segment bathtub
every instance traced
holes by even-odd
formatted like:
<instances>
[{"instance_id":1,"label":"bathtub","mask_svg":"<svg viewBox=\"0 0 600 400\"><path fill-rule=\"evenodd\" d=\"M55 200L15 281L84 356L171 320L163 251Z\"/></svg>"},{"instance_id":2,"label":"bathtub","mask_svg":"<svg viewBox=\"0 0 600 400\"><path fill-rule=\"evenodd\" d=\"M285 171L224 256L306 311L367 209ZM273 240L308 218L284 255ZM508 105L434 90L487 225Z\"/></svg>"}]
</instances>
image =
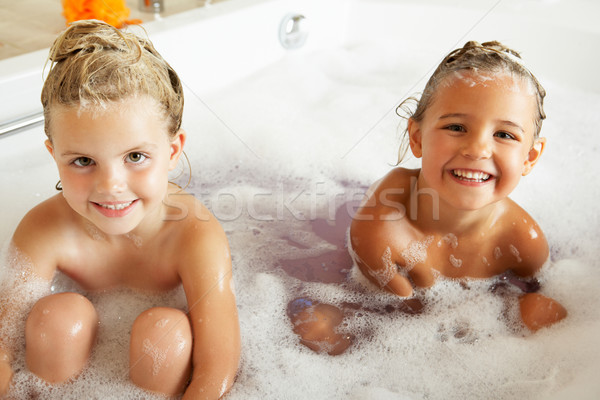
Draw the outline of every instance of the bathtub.
<instances>
[{"instance_id":1,"label":"bathtub","mask_svg":"<svg viewBox=\"0 0 600 400\"><path fill-rule=\"evenodd\" d=\"M600 103L599 55L600 29L596 21L600 5L588 1L530 0L483 1L457 0L452 7L441 1L355 0L231 0L148 23L145 28L156 47L180 75L185 87L186 103L183 126L188 132L187 152L193 170L188 190L201 199L222 222L231 243L243 345L242 360L237 381L227 398L303 399L308 398L394 399L503 398L599 398L600 386L595 373L600 365L600 307L600 253L596 241L600 234L600 215L596 200L600 195L600 181L594 156L600 145L596 133ZM512 196L542 225L551 246L551 257L541 278L544 293L560 300L570 312L565 322L532 335L507 325L500 317L512 300L489 294L489 282L473 282L469 291L452 284L434 288L446 301L429 305L425 313L411 317L389 309L398 309L399 299L365 288L350 264L333 271L327 268L345 262L344 233L352 212L368 185L386 173L396 161L399 138L395 108L403 98L419 92L443 55L470 40L487 41L496 39L518 50L548 92L543 135L549 139L547 149L533 173L524 178ZM0 239L5 248L20 219L35 204L56 193L57 170L43 145L43 126L35 123L0 136L0 169L3 188ZM286 314L287 303L298 297L334 304L345 311L342 329L357 336L351 347L338 357L315 353L301 345ZM0 61L0 124L27 116L37 117L46 50ZM100 370L92 387L77 381L52 393L55 398L79 398L88 387L100 398L137 398L142 396L128 385L125 372L110 386ZM307 42L297 49L283 48L279 37L284 17L298 17ZM303 270L303 260L317 260L325 260L322 271ZM64 278L57 286L72 288ZM122 320L108 312L107 321ZM126 293L118 301L128 302Z\"/></svg>"}]
</instances>

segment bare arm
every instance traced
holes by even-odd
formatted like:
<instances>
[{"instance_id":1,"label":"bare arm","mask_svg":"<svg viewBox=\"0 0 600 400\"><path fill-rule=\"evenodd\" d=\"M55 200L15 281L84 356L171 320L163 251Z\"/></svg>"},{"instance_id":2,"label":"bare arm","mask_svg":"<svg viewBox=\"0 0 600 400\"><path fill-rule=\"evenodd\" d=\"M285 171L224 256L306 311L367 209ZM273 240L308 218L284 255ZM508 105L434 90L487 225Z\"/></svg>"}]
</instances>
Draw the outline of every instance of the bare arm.
<instances>
[{"instance_id":1,"label":"bare arm","mask_svg":"<svg viewBox=\"0 0 600 400\"><path fill-rule=\"evenodd\" d=\"M8 347L0 337L0 397L7 393L12 379L13 373L11 365L11 357L8 351L3 349ZM2 299L3 302L6 299Z\"/></svg>"},{"instance_id":2,"label":"bare arm","mask_svg":"<svg viewBox=\"0 0 600 400\"><path fill-rule=\"evenodd\" d=\"M397 264L400 260L396 246L403 232L397 228L403 225L402 221L406 216L406 208L404 204L408 194L408 187L411 176L415 176L415 171L398 168L394 170L372 186L367 193L368 198L363 203L353 219L350 230L351 255L365 277L378 286L400 296L411 296L413 291L412 285L408 278L398 272Z\"/></svg>"},{"instance_id":3,"label":"bare arm","mask_svg":"<svg viewBox=\"0 0 600 400\"><path fill-rule=\"evenodd\" d=\"M48 293L50 282L56 269L54 254L55 240L56 236L51 230L44 229L52 224L52 202L44 202L30 211L21 221L14 234L8 254L8 259L3 261L7 268L3 283L0 287L0 395L5 394L8 390L13 373L11 366L16 342L25 332L14 331L23 328L19 322L32 304L38 299Z\"/></svg>"},{"instance_id":4,"label":"bare arm","mask_svg":"<svg viewBox=\"0 0 600 400\"><path fill-rule=\"evenodd\" d=\"M186 237L187 254L180 268L180 275L186 295L194 342L192 358L193 369L191 382L184 395L184 399L217 399L224 395L233 383L238 366L240 354L240 338L239 325L233 285L230 253L226 237L218 222L204 209L208 220L194 222L195 226Z\"/></svg>"},{"instance_id":5,"label":"bare arm","mask_svg":"<svg viewBox=\"0 0 600 400\"><path fill-rule=\"evenodd\" d=\"M523 209L518 221L513 224L511 234L505 235L511 239L506 239L503 247L508 250L506 255L513 266L511 269L518 275L522 277L532 277L539 271L548 259L549 255L549 247L545 236L542 230L536 222Z\"/></svg>"},{"instance_id":6,"label":"bare arm","mask_svg":"<svg viewBox=\"0 0 600 400\"><path fill-rule=\"evenodd\" d=\"M12 379L13 373L12 369L10 365L10 361L7 355L3 354L0 349L0 397L7 393Z\"/></svg>"},{"instance_id":7,"label":"bare arm","mask_svg":"<svg viewBox=\"0 0 600 400\"><path fill-rule=\"evenodd\" d=\"M548 259L549 255L549 247L543 232L536 222L524 211L525 216L521 219L522 223L515 225L519 231L515 233L516 243L507 244L517 262L512 270L517 274L523 277L532 277L541 269ZM527 328L533 332L556 323L567 317L568 313L565 307L555 300L539 293L525 293L519 299L519 307L522 321Z\"/></svg>"},{"instance_id":8,"label":"bare arm","mask_svg":"<svg viewBox=\"0 0 600 400\"><path fill-rule=\"evenodd\" d=\"M41 278L33 273L29 260L22 255L9 261L5 272L4 281L0 288L0 397L7 393L13 376L12 363L17 345L24 334L24 319L33 303L49 292L50 281ZM11 247L11 253L17 250Z\"/></svg>"},{"instance_id":9,"label":"bare arm","mask_svg":"<svg viewBox=\"0 0 600 400\"><path fill-rule=\"evenodd\" d=\"M411 283L408 278L399 273L390 246L386 246L386 239L377 233L369 229L359 222L353 221L351 228L351 256L365 277L377 286L400 296L411 296L413 292L413 288Z\"/></svg>"}]
</instances>

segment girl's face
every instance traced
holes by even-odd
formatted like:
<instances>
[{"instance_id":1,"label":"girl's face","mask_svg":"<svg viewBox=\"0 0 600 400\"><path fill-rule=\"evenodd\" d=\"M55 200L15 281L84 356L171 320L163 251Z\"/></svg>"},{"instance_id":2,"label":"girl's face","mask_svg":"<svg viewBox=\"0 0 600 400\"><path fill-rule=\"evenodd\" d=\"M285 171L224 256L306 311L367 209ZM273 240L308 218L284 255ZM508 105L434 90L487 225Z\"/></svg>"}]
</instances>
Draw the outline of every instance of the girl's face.
<instances>
[{"instance_id":1,"label":"girl's face","mask_svg":"<svg viewBox=\"0 0 600 400\"><path fill-rule=\"evenodd\" d=\"M62 193L70 207L106 234L117 235L129 233L143 222L162 221L163 208L162 203L168 192L168 172L176 166L185 140L183 131L179 132L173 140L169 139L165 121L158 110L156 102L149 98L129 98L119 102L111 103L106 110L93 109L81 110L77 107L61 107L53 110L50 131L52 139L46 142L46 146L56 161L63 189Z\"/></svg>"},{"instance_id":2,"label":"girl's face","mask_svg":"<svg viewBox=\"0 0 600 400\"><path fill-rule=\"evenodd\" d=\"M440 85L431 104L420 122L409 120L409 131L411 148L416 157L422 157L422 166L419 187L428 187L437 191L441 200L460 210L475 210L506 198L518 184L520 177L529 173L543 151L545 140L541 138L534 140L534 118L536 111L535 97L528 84L521 79L502 74L487 79L469 73L459 77L450 77Z\"/></svg>"}]
</instances>

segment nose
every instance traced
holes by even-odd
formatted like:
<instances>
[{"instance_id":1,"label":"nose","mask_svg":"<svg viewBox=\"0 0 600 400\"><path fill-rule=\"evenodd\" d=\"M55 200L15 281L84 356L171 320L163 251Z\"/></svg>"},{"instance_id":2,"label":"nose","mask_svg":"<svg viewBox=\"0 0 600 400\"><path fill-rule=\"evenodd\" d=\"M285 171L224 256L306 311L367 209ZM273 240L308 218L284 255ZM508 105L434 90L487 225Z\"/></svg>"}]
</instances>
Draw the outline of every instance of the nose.
<instances>
[{"instance_id":1,"label":"nose","mask_svg":"<svg viewBox=\"0 0 600 400\"><path fill-rule=\"evenodd\" d=\"M467 158L475 160L487 159L487 158L491 157L492 151L492 144L490 139L484 134L475 134L473 135L469 135L465 138L465 142L462 148L462 155Z\"/></svg>"},{"instance_id":2,"label":"nose","mask_svg":"<svg viewBox=\"0 0 600 400\"><path fill-rule=\"evenodd\" d=\"M127 185L126 177L124 172L115 167L109 167L107 166L99 171L96 182L96 189L98 193L106 194L110 194L121 193L126 189Z\"/></svg>"}]
</instances>

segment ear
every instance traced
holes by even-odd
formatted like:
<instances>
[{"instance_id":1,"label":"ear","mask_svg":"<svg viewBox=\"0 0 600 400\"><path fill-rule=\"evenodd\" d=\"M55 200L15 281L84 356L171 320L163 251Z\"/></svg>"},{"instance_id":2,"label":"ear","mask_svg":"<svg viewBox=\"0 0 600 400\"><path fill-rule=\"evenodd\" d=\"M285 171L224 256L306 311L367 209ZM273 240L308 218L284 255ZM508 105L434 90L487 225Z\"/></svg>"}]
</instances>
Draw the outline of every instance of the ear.
<instances>
[{"instance_id":1,"label":"ear","mask_svg":"<svg viewBox=\"0 0 600 400\"><path fill-rule=\"evenodd\" d=\"M416 158L422 158L422 137L419 123L413 119L409 118L407 127L407 131L409 136L409 143L411 150L413 154Z\"/></svg>"},{"instance_id":2,"label":"ear","mask_svg":"<svg viewBox=\"0 0 600 400\"><path fill-rule=\"evenodd\" d=\"M54 151L52 142L48 139L45 142L45 146L48 151L53 158L54 158Z\"/></svg>"},{"instance_id":3,"label":"ear","mask_svg":"<svg viewBox=\"0 0 600 400\"><path fill-rule=\"evenodd\" d=\"M538 161L545 148L546 142L546 137L540 137L535 139L533 145L529 151L527 158L524 163L522 174L524 176L530 173L534 166Z\"/></svg>"},{"instance_id":4,"label":"ear","mask_svg":"<svg viewBox=\"0 0 600 400\"><path fill-rule=\"evenodd\" d=\"M180 129L173 138L170 143L170 151L169 170L173 170L177 165L179 159L183 152L183 148L186 140L186 132L182 129Z\"/></svg>"}]
</instances>

